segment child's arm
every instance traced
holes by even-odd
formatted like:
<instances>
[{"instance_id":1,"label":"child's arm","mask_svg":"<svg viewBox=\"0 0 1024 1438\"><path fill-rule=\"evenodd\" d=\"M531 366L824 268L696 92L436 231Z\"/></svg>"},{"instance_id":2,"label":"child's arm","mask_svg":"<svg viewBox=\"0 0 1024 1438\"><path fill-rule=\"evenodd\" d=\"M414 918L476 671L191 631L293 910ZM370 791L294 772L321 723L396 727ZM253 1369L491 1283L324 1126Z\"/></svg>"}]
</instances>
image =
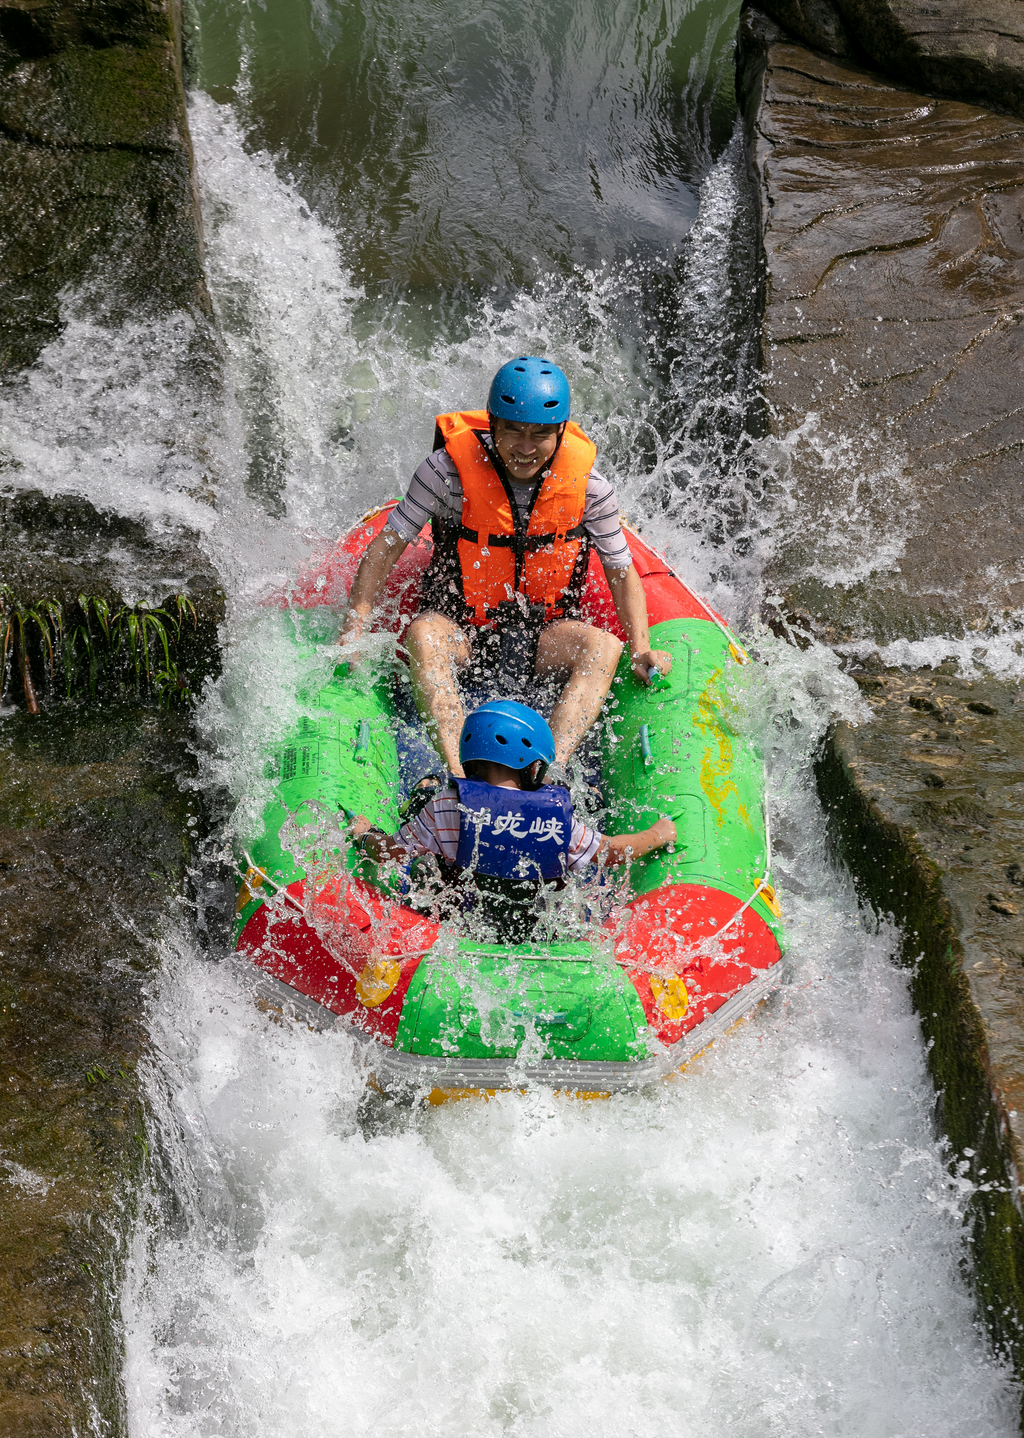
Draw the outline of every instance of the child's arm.
<instances>
[{"instance_id":1,"label":"child's arm","mask_svg":"<svg viewBox=\"0 0 1024 1438\"><path fill-rule=\"evenodd\" d=\"M650 852L675 842L677 835L676 826L670 818L663 817L647 830L639 833L603 836L597 856L598 862L613 866L637 859Z\"/></svg>"},{"instance_id":2,"label":"child's arm","mask_svg":"<svg viewBox=\"0 0 1024 1438\"><path fill-rule=\"evenodd\" d=\"M364 816L359 815L352 822L352 834L360 842L359 847L361 852L379 863L385 860L395 860L402 862L412 857L410 850L397 835L389 835L373 827Z\"/></svg>"}]
</instances>

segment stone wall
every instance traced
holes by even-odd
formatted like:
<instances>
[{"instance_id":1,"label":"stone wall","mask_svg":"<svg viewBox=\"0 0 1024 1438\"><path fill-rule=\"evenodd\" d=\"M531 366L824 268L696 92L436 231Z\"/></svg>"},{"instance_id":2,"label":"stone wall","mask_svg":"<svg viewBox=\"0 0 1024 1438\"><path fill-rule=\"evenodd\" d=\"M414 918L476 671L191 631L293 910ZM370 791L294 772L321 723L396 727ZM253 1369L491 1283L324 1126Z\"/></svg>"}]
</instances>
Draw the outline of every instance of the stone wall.
<instances>
[{"instance_id":1,"label":"stone wall","mask_svg":"<svg viewBox=\"0 0 1024 1438\"><path fill-rule=\"evenodd\" d=\"M980 670L993 633L1024 605L1020 504L1023 448L1020 377L1024 358L1024 123L999 113L914 90L835 53L849 44L849 18L868 11L816 2L817 30L808 29L811 9L773 11L831 55L801 46L757 10L742 16L738 76L760 217L765 289L761 350L768 427L776 439L773 504L777 525L769 578L768 621L798 644L815 637L843 648L874 713L871 723L837 726L820 758L819 783L838 853L847 862L869 907L898 921L952 1156L978 1184L968 1211L978 1308L996 1344L1024 1379L1024 1222L1020 1216L1024 1147L1024 691L1017 683L961 677L950 661L916 671L884 663L878 650L891 640L931 638L939 661L943 639L973 639Z\"/></svg>"},{"instance_id":2,"label":"stone wall","mask_svg":"<svg viewBox=\"0 0 1024 1438\"><path fill-rule=\"evenodd\" d=\"M860 684L874 711L873 722L857 727L840 725L822 755L818 778L837 851L855 876L862 899L879 914L895 916L903 932L901 960L911 972L911 992L928 1046L928 1061L939 1099L938 1118L964 1174L978 1186L967 1211L973 1273L981 1313L996 1345L1024 1375L1024 1222L1020 1213L1024 1150L1024 702L1024 695L993 680L964 680L953 673L861 672Z\"/></svg>"},{"instance_id":3,"label":"stone wall","mask_svg":"<svg viewBox=\"0 0 1024 1438\"><path fill-rule=\"evenodd\" d=\"M0 1048L4 1080L0 1088L0 1431L8 1438L68 1438L72 1434L119 1435L124 1432L123 1355L119 1300L132 1231L150 1162L136 1066L145 1053L144 986L170 899L179 889L190 850L189 818L196 815L178 780L190 771L186 723L136 709L6 719L0 734Z\"/></svg>"},{"instance_id":4,"label":"stone wall","mask_svg":"<svg viewBox=\"0 0 1024 1438\"><path fill-rule=\"evenodd\" d=\"M0 16L0 379L32 362L43 345L60 331L60 294L71 290L105 316L146 315L186 307L209 308L202 268L198 213L192 192L191 163L180 63L180 28L174 0L2 0Z\"/></svg>"},{"instance_id":5,"label":"stone wall","mask_svg":"<svg viewBox=\"0 0 1024 1438\"><path fill-rule=\"evenodd\" d=\"M138 1065L145 1055L144 986L170 906L178 901L197 829L195 803L180 781L191 774L187 719L136 706L44 705L41 715L7 712L0 727L0 1307L0 1431L8 1438L124 1433L120 1293L137 1207L150 1175ZM216 383L216 351L210 327L181 74L179 23L173 0L0 0L0 383L15 388L30 382L25 373L74 312L111 328L185 310L196 320L190 379L201 393ZM56 599L70 616L81 591L118 606L125 598L190 591L200 614L187 662L193 670L214 667L222 596L198 537L174 522L153 529L96 505L89 494L45 493L29 459L13 470L0 458L0 579L23 606Z\"/></svg>"},{"instance_id":6,"label":"stone wall","mask_svg":"<svg viewBox=\"0 0 1024 1438\"><path fill-rule=\"evenodd\" d=\"M1024 369L1024 123L957 102L935 99L791 43L755 12L744 13L743 86L749 109L752 155L761 209L766 282L762 361L775 433L792 436L785 480L794 521L781 532L771 582L830 639L917 637L964 623L983 628L992 616L1024 603L1018 500L1024 469L1020 376Z\"/></svg>"},{"instance_id":7,"label":"stone wall","mask_svg":"<svg viewBox=\"0 0 1024 1438\"><path fill-rule=\"evenodd\" d=\"M923 0L766 0L758 7L792 37L828 55L857 59L908 85L949 97L980 101L997 110L1024 116L1024 6L1015 0Z\"/></svg>"}]
</instances>

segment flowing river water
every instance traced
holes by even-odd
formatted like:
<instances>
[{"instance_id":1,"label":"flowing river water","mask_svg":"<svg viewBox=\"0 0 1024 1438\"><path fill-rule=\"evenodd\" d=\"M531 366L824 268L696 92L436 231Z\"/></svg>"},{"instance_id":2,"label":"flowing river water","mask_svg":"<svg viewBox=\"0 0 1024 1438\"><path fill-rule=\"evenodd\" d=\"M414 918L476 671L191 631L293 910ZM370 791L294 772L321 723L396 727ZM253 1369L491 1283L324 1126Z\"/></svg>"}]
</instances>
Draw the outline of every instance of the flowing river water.
<instances>
[{"instance_id":1,"label":"flowing river water","mask_svg":"<svg viewBox=\"0 0 1024 1438\"><path fill-rule=\"evenodd\" d=\"M155 526L186 522L199 530L228 590L224 674L200 706L202 788L250 814L262 798L253 757L290 700L281 640L257 606L310 552L402 487L429 444L435 412L482 402L487 377L510 353L548 352L570 371L577 406L630 517L741 628L763 658L741 699L765 754L776 838L776 878L793 944L777 994L680 1079L645 1093L584 1104L538 1090L422 1111L368 1106L358 1048L342 1030L315 1033L257 1010L240 967L169 917L151 1000L154 1187L137 1234L124 1297L132 1438L278 1438L703 1435L976 1435L1014 1433L1018 1395L978 1329L963 1269L967 1180L950 1173L934 1122L934 1096L892 931L860 913L849 879L830 863L811 764L830 715L859 716L857 691L828 650L791 650L757 627L762 567L787 519L764 496L778 453L757 437L753 331L758 296L751 213L730 77L736 8L719 0L575 0L462 8L447 0L205 0L191 19L192 124L210 284L225 344L224 388L211 399L190 376L190 321L107 331L75 312L5 413L16 448L54 490L76 487Z\"/></svg>"}]
</instances>

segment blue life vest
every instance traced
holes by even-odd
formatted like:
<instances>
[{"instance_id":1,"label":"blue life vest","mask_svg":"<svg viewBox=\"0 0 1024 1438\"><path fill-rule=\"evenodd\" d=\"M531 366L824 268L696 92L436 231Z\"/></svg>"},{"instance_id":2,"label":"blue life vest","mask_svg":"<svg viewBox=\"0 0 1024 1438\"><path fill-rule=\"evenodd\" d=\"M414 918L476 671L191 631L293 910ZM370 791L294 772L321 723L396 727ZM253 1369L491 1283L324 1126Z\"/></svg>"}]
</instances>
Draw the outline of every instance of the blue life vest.
<instances>
[{"instance_id":1,"label":"blue life vest","mask_svg":"<svg viewBox=\"0 0 1024 1438\"><path fill-rule=\"evenodd\" d=\"M573 807L568 788L552 785L533 791L503 788L472 779L458 778L452 780L459 794L460 828L456 867L495 879L532 882L534 886L565 877L573 819Z\"/></svg>"}]
</instances>

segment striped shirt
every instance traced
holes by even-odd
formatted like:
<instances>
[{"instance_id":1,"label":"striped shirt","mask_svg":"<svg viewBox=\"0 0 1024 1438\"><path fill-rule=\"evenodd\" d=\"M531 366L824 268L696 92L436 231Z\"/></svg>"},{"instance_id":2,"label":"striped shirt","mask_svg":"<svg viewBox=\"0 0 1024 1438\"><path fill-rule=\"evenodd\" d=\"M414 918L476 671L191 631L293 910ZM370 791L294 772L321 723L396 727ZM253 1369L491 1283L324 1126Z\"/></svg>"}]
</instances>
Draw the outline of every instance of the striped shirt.
<instances>
[{"instance_id":1,"label":"striped shirt","mask_svg":"<svg viewBox=\"0 0 1024 1438\"><path fill-rule=\"evenodd\" d=\"M435 451L420 464L413 476L407 493L390 515L387 524L406 542L413 542L427 522L436 516L444 522L457 527L462 521L463 489L456 465L444 448ZM605 570L625 570L632 560L621 526L617 496L612 484L593 469L588 477L582 522ZM535 482L523 485L512 482L510 486L520 519L528 513L541 475ZM490 436L484 433L481 437L487 449L491 448Z\"/></svg>"},{"instance_id":2,"label":"striped shirt","mask_svg":"<svg viewBox=\"0 0 1024 1438\"><path fill-rule=\"evenodd\" d=\"M460 830L459 791L453 786L449 786L435 795L424 807L418 815L400 827L398 838L412 856L429 854L441 855L450 864L456 861ZM588 827L574 816L567 859L567 872L578 872L595 858L601 842L601 835Z\"/></svg>"}]
</instances>

